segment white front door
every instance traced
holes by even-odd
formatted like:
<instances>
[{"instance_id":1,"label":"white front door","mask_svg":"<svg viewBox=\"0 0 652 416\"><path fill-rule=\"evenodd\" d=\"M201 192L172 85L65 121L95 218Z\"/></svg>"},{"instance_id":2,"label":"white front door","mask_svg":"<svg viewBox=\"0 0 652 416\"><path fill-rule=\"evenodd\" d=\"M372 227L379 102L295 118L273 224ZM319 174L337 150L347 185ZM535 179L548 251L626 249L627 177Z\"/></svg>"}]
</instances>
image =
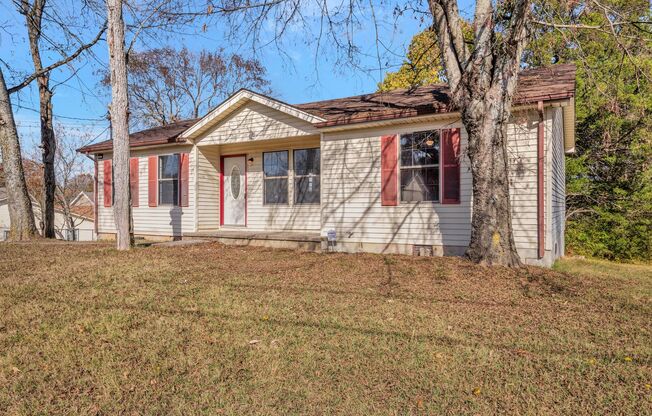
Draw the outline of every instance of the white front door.
<instances>
[{"instance_id":1,"label":"white front door","mask_svg":"<svg viewBox=\"0 0 652 416\"><path fill-rule=\"evenodd\" d=\"M236 156L234 157L224 157L224 182L223 180L224 187L223 191L224 195L224 225L233 225L242 226L246 225L246 162L244 156Z\"/></svg>"}]
</instances>

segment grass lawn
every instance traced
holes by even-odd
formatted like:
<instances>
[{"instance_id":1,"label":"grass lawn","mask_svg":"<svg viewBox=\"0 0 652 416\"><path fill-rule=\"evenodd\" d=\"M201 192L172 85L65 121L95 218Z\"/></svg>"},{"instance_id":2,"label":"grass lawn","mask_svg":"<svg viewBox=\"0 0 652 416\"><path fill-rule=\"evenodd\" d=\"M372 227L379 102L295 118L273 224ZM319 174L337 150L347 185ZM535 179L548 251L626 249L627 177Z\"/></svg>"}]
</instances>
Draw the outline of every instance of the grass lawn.
<instances>
[{"instance_id":1,"label":"grass lawn","mask_svg":"<svg viewBox=\"0 0 652 416\"><path fill-rule=\"evenodd\" d=\"M401 256L318 254L205 244L196 246L139 248L123 254L106 245L54 244L0 244L0 413L11 414L449 414L650 414L652 410L652 266L634 266L584 260L563 260L554 271L532 268L517 271L481 268L458 258L420 258Z\"/></svg>"}]
</instances>

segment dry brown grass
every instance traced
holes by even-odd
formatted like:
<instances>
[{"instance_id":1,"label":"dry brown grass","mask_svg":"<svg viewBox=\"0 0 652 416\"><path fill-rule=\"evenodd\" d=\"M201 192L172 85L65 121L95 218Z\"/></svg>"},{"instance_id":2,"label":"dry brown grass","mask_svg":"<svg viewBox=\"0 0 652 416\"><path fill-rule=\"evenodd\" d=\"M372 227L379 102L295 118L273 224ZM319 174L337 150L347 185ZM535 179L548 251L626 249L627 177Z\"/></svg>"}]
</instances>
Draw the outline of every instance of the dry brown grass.
<instances>
[{"instance_id":1,"label":"dry brown grass","mask_svg":"<svg viewBox=\"0 0 652 416\"><path fill-rule=\"evenodd\" d=\"M223 246L216 244L170 248L141 248L122 254L105 245L45 244L15 245L1 244L0 257L0 413L15 414L333 414L649 414L652 409L652 338L650 333L652 286L652 267L571 260L558 264L558 271L486 269L455 258L419 258L398 256L321 254Z\"/></svg>"}]
</instances>

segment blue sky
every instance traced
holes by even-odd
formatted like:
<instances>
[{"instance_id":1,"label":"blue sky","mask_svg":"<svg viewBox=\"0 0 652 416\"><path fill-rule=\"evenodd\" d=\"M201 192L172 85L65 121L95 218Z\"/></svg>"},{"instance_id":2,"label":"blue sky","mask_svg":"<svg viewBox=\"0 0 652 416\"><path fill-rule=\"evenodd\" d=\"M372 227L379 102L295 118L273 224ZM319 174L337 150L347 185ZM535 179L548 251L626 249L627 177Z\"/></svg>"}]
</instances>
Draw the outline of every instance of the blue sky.
<instances>
[{"instance_id":1,"label":"blue sky","mask_svg":"<svg viewBox=\"0 0 652 416\"><path fill-rule=\"evenodd\" d=\"M293 27L283 38L283 49L287 54L283 57L275 47L269 47L258 51L256 56L267 69L274 97L292 103L297 103L359 94L374 91L383 74L383 69L379 69L374 27L370 24L361 26L354 34L360 53L359 69L336 64L328 48L316 55L313 45L305 41L306 35L303 28ZM70 135L84 135L97 141L105 139L108 124L104 118L109 101L109 90L98 86L98 70L108 65L107 43L102 42L94 47L94 57L85 56L77 60L74 65L76 72L74 76L72 68L66 67L52 72L52 84L62 83L56 87L53 105L56 123L64 125ZM381 39L381 66L394 69L399 65L412 36L427 26L429 21L418 16L406 14L397 19L393 13L392 2L380 0L375 10ZM12 70L2 67L9 84L13 85L11 75L19 79L21 73L26 73L32 68L23 17L17 13L11 2L1 2L0 7L0 57ZM146 40L148 45L138 44L137 49L170 46L179 48L185 46L193 50L224 48L228 52L236 52L250 56L253 50L239 39L228 39L218 23L208 24L204 32L201 21L194 26L184 28L184 34ZM22 143L28 153L38 139L38 90L33 86L12 97ZM462 0L459 5L463 15L468 16L472 12L473 0ZM70 13L74 14L74 0L60 0L70 6ZM55 60L58 55L51 53L45 58L46 64ZM89 26L85 39L91 38L93 28ZM55 40L61 35L55 30L50 33ZM318 25L316 16L311 30L317 30Z\"/></svg>"}]
</instances>

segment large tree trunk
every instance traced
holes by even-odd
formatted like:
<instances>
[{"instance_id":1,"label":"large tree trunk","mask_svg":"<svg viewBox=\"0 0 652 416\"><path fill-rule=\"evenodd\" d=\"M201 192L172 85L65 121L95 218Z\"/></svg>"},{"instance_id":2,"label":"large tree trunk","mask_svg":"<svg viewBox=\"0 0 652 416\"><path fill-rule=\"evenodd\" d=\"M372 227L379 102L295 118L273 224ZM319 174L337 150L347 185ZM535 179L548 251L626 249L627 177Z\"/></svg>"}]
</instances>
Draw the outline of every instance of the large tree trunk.
<instances>
[{"instance_id":1,"label":"large tree trunk","mask_svg":"<svg viewBox=\"0 0 652 416\"><path fill-rule=\"evenodd\" d=\"M44 203L44 210L42 214L44 225L44 237L49 238L56 238L55 231L55 197L56 185L55 166L56 142L53 124L52 99L52 94L49 88L49 76L38 77L40 103L41 135L42 159L44 167L43 189Z\"/></svg>"},{"instance_id":2,"label":"large tree trunk","mask_svg":"<svg viewBox=\"0 0 652 416\"><path fill-rule=\"evenodd\" d=\"M131 231L131 213L129 175L129 158L130 154L129 143L128 117L127 75L124 30L124 23L122 13L122 0L107 0L108 22L108 34L107 38L110 58L110 76L112 95L112 101L110 106L111 126L113 145L114 202L113 207L114 217L117 233L117 249L122 250L128 250L133 244L133 235Z\"/></svg>"},{"instance_id":3,"label":"large tree trunk","mask_svg":"<svg viewBox=\"0 0 652 416\"><path fill-rule=\"evenodd\" d=\"M503 101L496 102L489 99L484 102L479 102L468 107L466 111L462 111L462 118L469 138L468 154L471 164L473 195L472 229L470 243L466 253L467 257L474 262L487 265L498 264L513 267L521 264L514 241L512 226L512 213L509 192L509 164L507 152L507 121L503 117L508 114Z\"/></svg>"},{"instance_id":4,"label":"large tree trunk","mask_svg":"<svg viewBox=\"0 0 652 416\"><path fill-rule=\"evenodd\" d=\"M56 238L54 222L55 218L54 208L56 187L55 166L56 142L53 124L52 93L49 86L49 72L44 72L36 78L38 83L40 107L41 140L42 160L44 168L43 173L43 209L41 213L43 225L43 236L47 238ZM35 73L43 72L43 67L40 53L39 44L42 32L42 17L47 0L35 0L31 9L28 0L23 0L21 4L22 12L25 16L29 39L30 51L32 57Z\"/></svg>"},{"instance_id":5,"label":"large tree trunk","mask_svg":"<svg viewBox=\"0 0 652 416\"><path fill-rule=\"evenodd\" d=\"M433 17L433 25L437 33L439 44L453 103L460 109L462 122L468 134L468 154L471 164L473 188L472 228L470 243L466 253L467 257L476 263L517 267L522 264L514 242L512 226L512 216L509 192L509 165L507 153L507 126L510 118L512 99L515 93L521 56L527 40L526 22L530 11L531 0L517 0L500 4L501 11L496 11L491 0L477 0L473 24L474 28L473 50L468 49L456 0L428 0Z\"/></svg>"},{"instance_id":6,"label":"large tree trunk","mask_svg":"<svg viewBox=\"0 0 652 416\"><path fill-rule=\"evenodd\" d=\"M22 162L20 144L12 111L10 99L3 73L0 67L0 147L4 169L9 212L11 224L9 240L28 240L38 236L33 213L31 201L28 192Z\"/></svg>"}]
</instances>

